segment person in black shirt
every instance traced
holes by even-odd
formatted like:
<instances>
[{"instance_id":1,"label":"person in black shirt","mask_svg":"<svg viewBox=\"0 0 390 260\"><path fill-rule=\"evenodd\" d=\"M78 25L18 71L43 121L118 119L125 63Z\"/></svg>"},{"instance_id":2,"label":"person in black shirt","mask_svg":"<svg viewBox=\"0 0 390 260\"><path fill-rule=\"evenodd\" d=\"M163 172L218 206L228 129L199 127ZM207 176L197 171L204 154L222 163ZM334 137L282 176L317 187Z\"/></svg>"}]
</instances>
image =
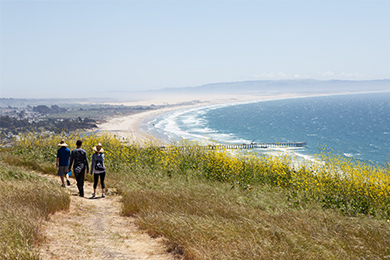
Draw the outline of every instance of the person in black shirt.
<instances>
[{"instance_id":1,"label":"person in black shirt","mask_svg":"<svg viewBox=\"0 0 390 260\"><path fill-rule=\"evenodd\" d=\"M80 197L84 197L84 191L83 187L84 185L85 169L88 175L89 171L89 168L88 163L87 154L85 150L81 148L82 142L81 140L77 140L76 145L78 147L71 152L69 168L73 166L73 170L76 179Z\"/></svg>"}]
</instances>

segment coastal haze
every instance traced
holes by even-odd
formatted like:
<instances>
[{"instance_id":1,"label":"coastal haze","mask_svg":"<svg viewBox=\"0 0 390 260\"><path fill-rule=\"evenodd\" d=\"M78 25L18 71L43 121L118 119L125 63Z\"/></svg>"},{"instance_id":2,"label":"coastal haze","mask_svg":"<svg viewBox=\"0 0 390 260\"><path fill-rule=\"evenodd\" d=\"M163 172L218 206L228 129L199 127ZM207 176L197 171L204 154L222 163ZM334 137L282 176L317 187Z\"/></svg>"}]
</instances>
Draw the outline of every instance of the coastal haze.
<instances>
[{"instance_id":1,"label":"coastal haze","mask_svg":"<svg viewBox=\"0 0 390 260\"><path fill-rule=\"evenodd\" d=\"M390 89L390 53L387 48L390 44L390 17L387 12L390 8L390 1L327 1L147 1L4 1L0 2L1 24L1 57L0 102L2 121L2 135L7 137L5 143L20 132L28 130L67 131L79 128L84 130L121 132L143 139L151 129L140 129L140 125L162 113L225 104L319 96L364 93L388 93ZM250 115L257 111L246 111ZM252 137L241 137L247 141ZM267 136L257 138L266 140ZM279 139L287 138L281 135Z\"/></svg>"},{"instance_id":2,"label":"coastal haze","mask_svg":"<svg viewBox=\"0 0 390 260\"><path fill-rule=\"evenodd\" d=\"M167 88L153 90L139 91L106 92L96 94L92 97L62 98L48 98L32 99L8 97L1 97L0 102L0 107L12 106L19 107L30 105L78 104L116 104L139 105L153 105L174 104L198 100L202 101L225 100L244 100L263 99L264 97L279 96L303 96L327 94L386 92L390 91L390 79L384 79L382 80L358 80L360 81L343 80L263 80L236 82L227 82L207 84L195 87Z\"/></svg>"},{"instance_id":3,"label":"coastal haze","mask_svg":"<svg viewBox=\"0 0 390 260\"><path fill-rule=\"evenodd\" d=\"M280 80L336 80L359 81L390 79L390 53L387 48L390 44L390 28L390 1L345 0L301 1L189 1L185 0L171 1L93 1L82 0L78 1L0 1L1 50L1 98L35 98L78 99L107 98L137 100L144 96L143 91L153 91L163 89L171 89L170 93L179 88L188 87L196 91L202 86L208 90L216 89L214 83L221 88L215 94L223 94L233 88L234 84L219 85L223 82L255 82L259 80L270 87L265 90L270 91L274 88L285 91L281 86L285 82L266 82ZM296 85L290 82L288 92L300 91L302 84L298 81Z\"/></svg>"}]
</instances>

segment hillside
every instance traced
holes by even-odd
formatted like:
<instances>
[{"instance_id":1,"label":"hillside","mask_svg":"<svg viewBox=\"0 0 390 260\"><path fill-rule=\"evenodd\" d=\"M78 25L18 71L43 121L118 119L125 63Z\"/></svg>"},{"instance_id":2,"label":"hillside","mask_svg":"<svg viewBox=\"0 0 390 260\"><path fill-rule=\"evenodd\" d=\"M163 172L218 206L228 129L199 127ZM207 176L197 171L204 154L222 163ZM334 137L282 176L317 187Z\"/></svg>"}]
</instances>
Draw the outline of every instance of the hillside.
<instances>
[{"instance_id":1,"label":"hillside","mask_svg":"<svg viewBox=\"0 0 390 260\"><path fill-rule=\"evenodd\" d=\"M328 81L312 80L269 80L249 81L235 82L217 83L202 85L203 86L180 88L170 88L156 91L162 93L191 94L197 94L202 93L207 94L255 94L280 93L284 92L291 93L328 93L347 92L390 91L390 80L386 79L382 80L369 80L359 81L337 80L326 80Z\"/></svg>"}]
</instances>

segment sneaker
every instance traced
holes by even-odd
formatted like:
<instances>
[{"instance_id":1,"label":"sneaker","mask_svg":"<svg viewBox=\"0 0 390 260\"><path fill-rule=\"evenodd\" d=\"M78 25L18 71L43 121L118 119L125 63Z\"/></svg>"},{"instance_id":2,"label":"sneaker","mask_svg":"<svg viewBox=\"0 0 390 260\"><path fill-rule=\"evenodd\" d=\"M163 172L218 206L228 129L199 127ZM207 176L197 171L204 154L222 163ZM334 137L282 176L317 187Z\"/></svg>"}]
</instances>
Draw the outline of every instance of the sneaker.
<instances>
[{"instance_id":1,"label":"sneaker","mask_svg":"<svg viewBox=\"0 0 390 260\"><path fill-rule=\"evenodd\" d=\"M105 196L105 194L103 192L102 195L103 199Z\"/></svg>"},{"instance_id":2,"label":"sneaker","mask_svg":"<svg viewBox=\"0 0 390 260\"><path fill-rule=\"evenodd\" d=\"M92 193L92 198L96 197L95 196L95 193Z\"/></svg>"},{"instance_id":3,"label":"sneaker","mask_svg":"<svg viewBox=\"0 0 390 260\"><path fill-rule=\"evenodd\" d=\"M64 183L63 185L62 183L61 187L65 187Z\"/></svg>"},{"instance_id":4,"label":"sneaker","mask_svg":"<svg viewBox=\"0 0 390 260\"><path fill-rule=\"evenodd\" d=\"M70 186L70 181L68 180L66 180L68 186Z\"/></svg>"}]
</instances>

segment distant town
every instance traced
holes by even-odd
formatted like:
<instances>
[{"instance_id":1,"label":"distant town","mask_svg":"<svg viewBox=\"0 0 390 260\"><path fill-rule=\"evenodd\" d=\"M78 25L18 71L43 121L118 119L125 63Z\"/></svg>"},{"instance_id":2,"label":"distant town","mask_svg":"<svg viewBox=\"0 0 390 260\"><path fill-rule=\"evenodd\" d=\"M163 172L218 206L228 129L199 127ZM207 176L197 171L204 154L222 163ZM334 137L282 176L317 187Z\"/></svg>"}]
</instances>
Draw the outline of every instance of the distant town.
<instances>
[{"instance_id":1,"label":"distant town","mask_svg":"<svg viewBox=\"0 0 390 260\"><path fill-rule=\"evenodd\" d=\"M14 138L21 134L32 132L39 133L55 133L68 132L80 130L89 131L98 128L96 124L104 121L107 117L128 115L158 108L157 106L136 106L132 107L122 106L96 105L77 105L61 107L57 105L40 105L34 106L28 105L24 107L16 107L10 106L4 107L0 107L0 146L7 146L11 145Z\"/></svg>"},{"instance_id":2,"label":"distant town","mask_svg":"<svg viewBox=\"0 0 390 260\"><path fill-rule=\"evenodd\" d=\"M172 105L167 104L161 105L139 106L110 105L104 104L93 104L86 102L84 103L79 100L75 103L66 102L66 100L43 100L14 99L0 98L0 147L4 147L11 146L13 142L19 135L33 132L38 134L45 133L56 133L78 131L92 131L97 128L97 124L104 122L108 118L124 116L161 108L173 106L195 104L201 102L196 100Z\"/></svg>"}]
</instances>

